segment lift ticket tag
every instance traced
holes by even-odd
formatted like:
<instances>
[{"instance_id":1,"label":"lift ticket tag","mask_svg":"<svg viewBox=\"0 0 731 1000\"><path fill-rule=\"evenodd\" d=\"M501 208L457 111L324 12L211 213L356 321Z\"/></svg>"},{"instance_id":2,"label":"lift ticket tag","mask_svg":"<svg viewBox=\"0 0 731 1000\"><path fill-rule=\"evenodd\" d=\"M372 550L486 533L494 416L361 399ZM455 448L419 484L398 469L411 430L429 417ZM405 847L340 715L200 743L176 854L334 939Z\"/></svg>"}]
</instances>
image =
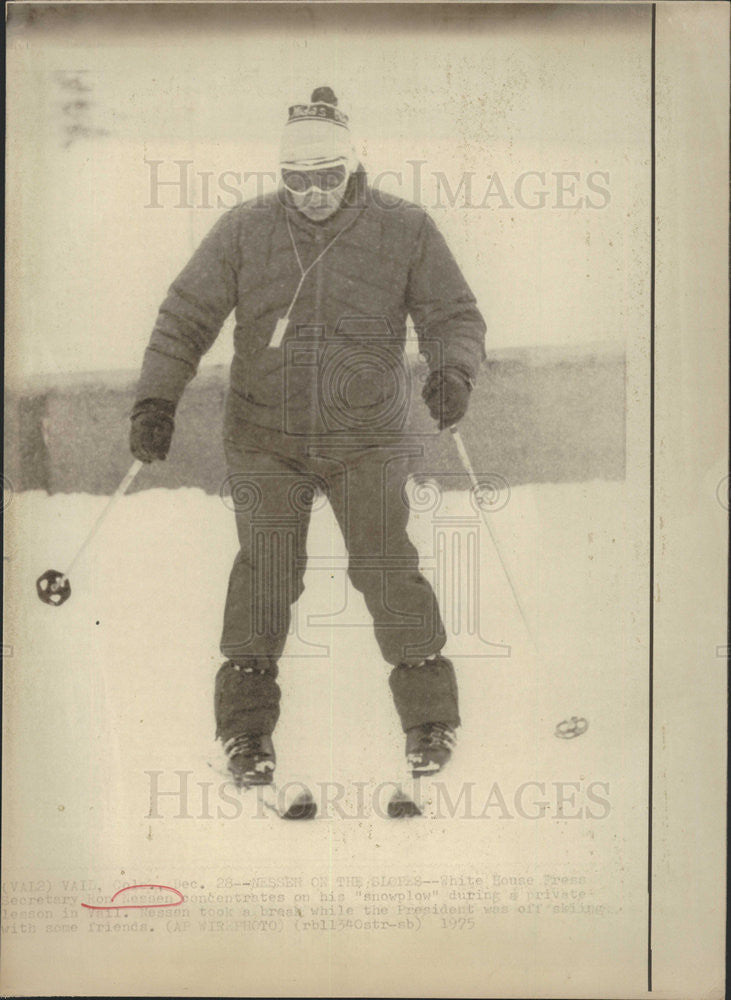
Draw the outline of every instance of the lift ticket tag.
<instances>
[{"instance_id":1,"label":"lift ticket tag","mask_svg":"<svg viewBox=\"0 0 731 1000\"><path fill-rule=\"evenodd\" d=\"M275 348L279 347L289 324L289 317L286 316L278 319L268 346L271 348Z\"/></svg>"}]
</instances>

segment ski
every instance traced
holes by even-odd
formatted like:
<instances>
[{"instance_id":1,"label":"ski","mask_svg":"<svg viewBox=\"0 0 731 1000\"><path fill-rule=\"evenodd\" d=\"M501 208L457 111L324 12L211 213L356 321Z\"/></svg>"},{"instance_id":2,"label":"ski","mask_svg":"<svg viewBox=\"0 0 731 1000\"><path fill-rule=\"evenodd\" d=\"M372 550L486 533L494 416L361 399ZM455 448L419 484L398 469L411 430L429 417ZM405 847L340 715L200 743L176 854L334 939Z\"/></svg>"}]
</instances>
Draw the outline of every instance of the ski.
<instances>
[{"instance_id":1,"label":"ski","mask_svg":"<svg viewBox=\"0 0 731 1000\"><path fill-rule=\"evenodd\" d=\"M318 815L318 803L311 789L319 787L310 780L293 779L282 782L273 781L246 785L235 782L226 766L225 760L219 755L215 760L209 757L208 766L234 785L251 807L251 815L261 817L270 814L280 819L291 821L315 819ZM385 790L388 798L381 799L378 815L391 819L438 818L442 810L440 804L443 800L445 772L448 782L451 768L442 768L437 771L416 776L409 770L389 782L376 786Z\"/></svg>"},{"instance_id":2,"label":"ski","mask_svg":"<svg viewBox=\"0 0 731 1000\"><path fill-rule=\"evenodd\" d=\"M394 790L387 804L387 815L393 819L406 819L418 817L431 818L436 818L438 812L439 790L437 783L443 787L444 781L444 768L433 773L416 776L410 775L394 783Z\"/></svg>"},{"instance_id":3,"label":"ski","mask_svg":"<svg viewBox=\"0 0 731 1000\"><path fill-rule=\"evenodd\" d=\"M278 818L286 820L307 820L314 819L317 814L317 805L310 790L306 786L302 785L296 794L288 797L284 794L286 787L279 789L275 783L251 786L247 789L241 789L245 792L253 791L258 795L260 804L266 809L274 813Z\"/></svg>"},{"instance_id":4,"label":"ski","mask_svg":"<svg viewBox=\"0 0 731 1000\"><path fill-rule=\"evenodd\" d=\"M459 776L450 763L444 767L416 776L410 773L406 776L396 779L393 783L394 789L385 809L390 819L411 819L417 817L428 819L440 819L450 814L450 803L459 799L460 791L456 784L459 780Z\"/></svg>"},{"instance_id":5,"label":"ski","mask_svg":"<svg viewBox=\"0 0 731 1000\"><path fill-rule=\"evenodd\" d=\"M422 810L412 796L408 794L399 786L394 791L387 805L387 813L390 819L402 819L411 818L423 815Z\"/></svg>"}]
</instances>

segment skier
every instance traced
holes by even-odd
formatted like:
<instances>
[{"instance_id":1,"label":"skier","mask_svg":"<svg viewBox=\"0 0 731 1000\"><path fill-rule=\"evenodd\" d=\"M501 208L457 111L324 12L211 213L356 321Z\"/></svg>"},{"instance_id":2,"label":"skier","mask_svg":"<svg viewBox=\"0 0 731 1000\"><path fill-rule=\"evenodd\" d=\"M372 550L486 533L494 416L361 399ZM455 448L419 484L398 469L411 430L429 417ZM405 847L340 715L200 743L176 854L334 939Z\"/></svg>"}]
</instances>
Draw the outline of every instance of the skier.
<instances>
[{"instance_id":1,"label":"skier","mask_svg":"<svg viewBox=\"0 0 731 1000\"><path fill-rule=\"evenodd\" d=\"M455 668L442 653L446 636L433 590L418 568L418 555L407 534L408 506L403 490L415 450L404 429L412 390L403 351L406 317L410 314L430 372L421 394L441 430L463 418L484 352L485 324L469 288L437 227L422 207L372 189L352 143L348 119L330 88L320 87L307 103L291 106L281 142L279 190L232 208L217 222L167 292L146 350L131 419L130 448L144 463L166 458L171 441L177 402L230 312L235 309L235 349L224 413L224 443L240 546L229 579L220 649L225 659L215 678L216 737L222 742L233 778L240 787L271 783L276 760L272 737L279 714L278 664L289 631L291 606L303 591L307 526L315 497L326 494L348 547L350 581L364 596L383 658L392 667L388 681L405 736L407 761L414 776L437 772L449 760L460 721Z\"/></svg>"}]
</instances>

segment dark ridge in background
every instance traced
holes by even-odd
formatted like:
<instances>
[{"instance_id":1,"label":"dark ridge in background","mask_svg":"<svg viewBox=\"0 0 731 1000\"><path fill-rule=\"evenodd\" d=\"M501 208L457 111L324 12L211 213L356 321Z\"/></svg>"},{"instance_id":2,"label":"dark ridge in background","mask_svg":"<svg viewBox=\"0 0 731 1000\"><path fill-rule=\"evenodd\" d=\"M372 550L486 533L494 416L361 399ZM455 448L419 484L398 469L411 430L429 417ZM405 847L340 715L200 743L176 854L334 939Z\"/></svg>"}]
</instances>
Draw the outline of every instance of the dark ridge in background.
<instances>
[{"instance_id":1,"label":"dark ridge in background","mask_svg":"<svg viewBox=\"0 0 731 1000\"><path fill-rule=\"evenodd\" d=\"M499 476L509 484L623 479L625 475L625 356L619 351L539 348L489 353L461 430L478 478ZM5 474L15 490L41 489L49 492L111 494L116 488L132 462L128 447L128 418L134 398L138 372L118 371L35 379L32 384L7 391L5 405ZM217 494L226 477L221 439L223 405L228 379L227 365L204 367L186 391L177 412L175 438L167 461L150 466L136 481L132 489L195 487ZM432 477L449 489L469 489L449 432L437 433L418 392L426 371L420 361L412 366L414 392L405 432L417 453L412 472L418 477Z\"/></svg>"}]
</instances>

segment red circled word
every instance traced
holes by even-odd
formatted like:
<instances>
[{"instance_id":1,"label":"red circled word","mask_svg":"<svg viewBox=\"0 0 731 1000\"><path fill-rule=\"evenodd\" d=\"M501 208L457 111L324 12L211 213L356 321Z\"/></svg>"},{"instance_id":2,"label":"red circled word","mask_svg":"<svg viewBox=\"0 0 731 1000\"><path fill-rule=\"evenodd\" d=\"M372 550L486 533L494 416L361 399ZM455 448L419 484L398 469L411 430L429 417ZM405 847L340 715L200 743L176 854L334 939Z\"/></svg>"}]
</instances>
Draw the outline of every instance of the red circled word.
<instances>
[{"instance_id":1,"label":"red circled word","mask_svg":"<svg viewBox=\"0 0 731 1000\"><path fill-rule=\"evenodd\" d=\"M93 910L115 910L139 908L146 909L155 908L176 907L180 905L184 902L184 896L176 889L169 886L153 884L144 884L142 885L132 885L119 890L112 896L110 904L101 906L82 903L80 905L85 908ZM114 905L114 900L122 893L128 892L136 889L162 889L173 893L178 897L177 901L166 903L134 904L118 904Z\"/></svg>"}]
</instances>

